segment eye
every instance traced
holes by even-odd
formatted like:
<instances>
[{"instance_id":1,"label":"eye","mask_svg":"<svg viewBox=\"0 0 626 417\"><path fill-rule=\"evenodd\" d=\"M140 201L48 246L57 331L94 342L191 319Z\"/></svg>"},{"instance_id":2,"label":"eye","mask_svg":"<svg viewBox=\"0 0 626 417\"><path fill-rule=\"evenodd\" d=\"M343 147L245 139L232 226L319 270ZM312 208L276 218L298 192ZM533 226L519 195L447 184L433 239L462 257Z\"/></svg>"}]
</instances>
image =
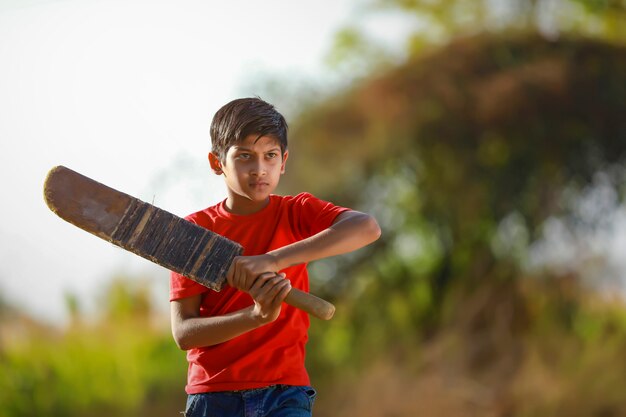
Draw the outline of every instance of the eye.
<instances>
[{"instance_id":1,"label":"eye","mask_svg":"<svg viewBox=\"0 0 626 417\"><path fill-rule=\"evenodd\" d=\"M245 159L246 160L251 158L251 155L248 153L239 153L237 156L237 158L241 159Z\"/></svg>"},{"instance_id":2,"label":"eye","mask_svg":"<svg viewBox=\"0 0 626 417\"><path fill-rule=\"evenodd\" d=\"M278 155L278 153L274 152L268 152L266 155L267 158L270 159L276 158Z\"/></svg>"}]
</instances>

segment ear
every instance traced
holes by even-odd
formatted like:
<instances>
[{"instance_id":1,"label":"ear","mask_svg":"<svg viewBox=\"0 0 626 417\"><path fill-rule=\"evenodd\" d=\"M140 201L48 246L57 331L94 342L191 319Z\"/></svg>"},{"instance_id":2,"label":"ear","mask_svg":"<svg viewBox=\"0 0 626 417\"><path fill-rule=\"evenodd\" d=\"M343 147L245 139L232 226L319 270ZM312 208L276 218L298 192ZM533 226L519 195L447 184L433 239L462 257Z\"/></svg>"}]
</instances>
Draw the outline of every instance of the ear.
<instances>
[{"instance_id":1,"label":"ear","mask_svg":"<svg viewBox=\"0 0 626 417\"><path fill-rule=\"evenodd\" d=\"M288 158L289 153L288 150L286 150L283 155L282 160L281 169L280 173L283 174L285 173L285 170L286 162Z\"/></svg>"},{"instance_id":2,"label":"ear","mask_svg":"<svg viewBox=\"0 0 626 417\"><path fill-rule=\"evenodd\" d=\"M214 172L217 175L221 175L223 172L222 168L222 164L218 156L216 155L212 152L208 153L208 157L210 164L211 168Z\"/></svg>"}]
</instances>

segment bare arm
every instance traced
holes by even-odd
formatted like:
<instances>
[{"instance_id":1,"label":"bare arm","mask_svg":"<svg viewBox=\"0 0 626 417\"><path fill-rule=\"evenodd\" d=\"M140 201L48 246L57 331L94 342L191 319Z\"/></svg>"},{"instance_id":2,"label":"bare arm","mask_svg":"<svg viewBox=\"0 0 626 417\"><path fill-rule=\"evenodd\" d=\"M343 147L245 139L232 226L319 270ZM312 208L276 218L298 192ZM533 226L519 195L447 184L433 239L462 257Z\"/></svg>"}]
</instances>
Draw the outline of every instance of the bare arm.
<instances>
[{"instance_id":1,"label":"bare arm","mask_svg":"<svg viewBox=\"0 0 626 417\"><path fill-rule=\"evenodd\" d=\"M200 316L201 295L193 296L171 301L171 320L172 334L179 348L186 350L193 348L218 344L229 340L242 334L276 320L281 310L281 305L291 288L290 284L283 274L266 273L260 275L253 285L249 292L254 300L254 305L223 316L205 317Z\"/></svg>"},{"instance_id":2,"label":"bare arm","mask_svg":"<svg viewBox=\"0 0 626 417\"><path fill-rule=\"evenodd\" d=\"M311 237L267 253L275 257L279 270L291 266L351 252L369 244L378 239L381 233L380 229L375 219L367 214L355 211L348 211L340 214L329 228Z\"/></svg>"},{"instance_id":3,"label":"bare arm","mask_svg":"<svg viewBox=\"0 0 626 417\"><path fill-rule=\"evenodd\" d=\"M228 282L233 287L245 290L254 282L255 277L264 272L269 271L275 272L288 267L350 252L358 249L371 243L379 238L381 231L375 219L367 214L355 211L347 211L338 216L330 227L311 237L258 256L240 257L235 258L227 275Z\"/></svg>"}]
</instances>

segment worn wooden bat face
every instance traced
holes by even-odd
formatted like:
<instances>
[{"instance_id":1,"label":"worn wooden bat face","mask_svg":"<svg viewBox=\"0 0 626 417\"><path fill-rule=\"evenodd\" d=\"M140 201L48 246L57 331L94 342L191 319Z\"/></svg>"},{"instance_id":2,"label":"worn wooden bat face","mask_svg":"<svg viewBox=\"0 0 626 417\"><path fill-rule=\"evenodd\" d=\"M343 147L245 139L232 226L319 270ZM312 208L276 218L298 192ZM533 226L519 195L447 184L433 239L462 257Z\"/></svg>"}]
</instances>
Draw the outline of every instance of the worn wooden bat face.
<instances>
[{"instance_id":1,"label":"worn wooden bat face","mask_svg":"<svg viewBox=\"0 0 626 417\"><path fill-rule=\"evenodd\" d=\"M50 171L44 185L44 197L50 209L63 219L86 231L162 266L190 278L211 289L220 291L225 282L225 276L234 257L242 253L242 247L234 242L161 209L95 181L63 166L57 166Z\"/></svg>"},{"instance_id":2,"label":"worn wooden bat face","mask_svg":"<svg viewBox=\"0 0 626 417\"><path fill-rule=\"evenodd\" d=\"M44 197L50 209L63 219L86 231L162 266L178 273L216 291L220 291L226 281L226 274L234 258L242 253L243 249L239 244L154 206L95 181L63 166L58 166L49 171L44 186ZM285 302L324 320L332 318L335 308L331 303L293 287L286 298Z\"/></svg>"}]
</instances>

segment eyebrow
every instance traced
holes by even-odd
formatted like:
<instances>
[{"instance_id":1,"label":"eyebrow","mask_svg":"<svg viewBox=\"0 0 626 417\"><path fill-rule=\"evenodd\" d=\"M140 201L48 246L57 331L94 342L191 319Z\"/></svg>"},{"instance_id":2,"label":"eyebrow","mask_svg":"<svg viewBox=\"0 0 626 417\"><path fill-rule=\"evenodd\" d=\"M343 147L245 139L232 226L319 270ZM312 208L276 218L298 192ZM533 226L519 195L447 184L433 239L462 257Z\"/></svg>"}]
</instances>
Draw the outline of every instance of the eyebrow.
<instances>
[{"instance_id":1,"label":"eyebrow","mask_svg":"<svg viewBox=\"0 0 626 417\"><path fill-rule=\"evenodd\" d=\"M232 147L234 147L236 151L245 151L252 152L254 151L250 148L249 148L242 146L238 146L236 145ZM281 151L281 148L278 146L276 146L272 148L263 152L263 153Z\"/></svg>"}]
</instances>

